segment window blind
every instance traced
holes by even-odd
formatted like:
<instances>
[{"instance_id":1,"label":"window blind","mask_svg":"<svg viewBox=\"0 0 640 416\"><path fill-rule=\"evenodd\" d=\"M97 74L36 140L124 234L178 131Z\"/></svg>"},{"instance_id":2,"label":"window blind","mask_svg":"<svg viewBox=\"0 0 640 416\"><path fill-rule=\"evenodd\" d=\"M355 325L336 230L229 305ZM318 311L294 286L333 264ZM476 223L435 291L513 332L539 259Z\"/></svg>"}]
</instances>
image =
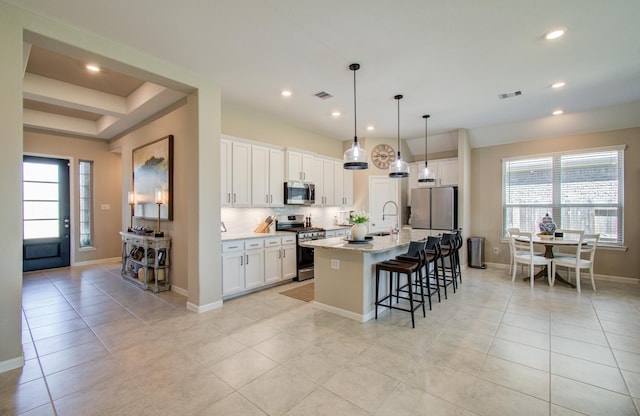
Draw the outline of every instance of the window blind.
<instances>
[{"instance_id":1,"label":"window blind","mask_svg":"<svg viewBox=\"0 0 640 416\"><path fill-rule=\"evenodd\" d=\"M616 147L573 152L558 153L503 160L503 229L518 227L523 231L538 232L538 223L545 214L550 213L559 228L583 230L587 233L599 233L601 243L608 245L623 245L624 183L624 147Z\"/></svg>"}]
</instances>

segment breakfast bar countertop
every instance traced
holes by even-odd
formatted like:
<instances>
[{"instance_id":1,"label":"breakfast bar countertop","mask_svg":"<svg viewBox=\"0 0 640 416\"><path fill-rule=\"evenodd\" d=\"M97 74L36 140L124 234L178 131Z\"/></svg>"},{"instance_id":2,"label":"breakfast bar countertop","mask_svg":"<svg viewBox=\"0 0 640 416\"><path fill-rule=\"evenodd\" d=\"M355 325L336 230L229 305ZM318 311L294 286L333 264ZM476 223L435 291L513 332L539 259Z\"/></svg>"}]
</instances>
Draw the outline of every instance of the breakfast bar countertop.
<instances>
[{"instance_id":1,"label":"breakfast bar countertop","mask_svg":"<svg viewBox=\"0 0 640 416\"><path fill-rule=\"evenodd\" d=\"M352 243L346 240L345 236L324 239L305 241L298 243L303 246L316 248L342 250L348 251L372 253L379 253L408 246L411 241L423 239L430 235L428 230L409 230L403 229L397 235L375 236L370 240L365 240L365 243Z\"/></svg>"}]
</instances>

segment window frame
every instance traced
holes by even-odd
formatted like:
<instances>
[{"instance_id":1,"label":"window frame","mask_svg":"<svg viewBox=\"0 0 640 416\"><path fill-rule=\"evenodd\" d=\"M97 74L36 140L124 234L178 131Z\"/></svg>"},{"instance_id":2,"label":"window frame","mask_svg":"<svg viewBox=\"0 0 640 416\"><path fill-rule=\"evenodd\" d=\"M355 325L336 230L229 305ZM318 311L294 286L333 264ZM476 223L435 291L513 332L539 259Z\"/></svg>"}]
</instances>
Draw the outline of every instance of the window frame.
<instances>
[{"instance_id":1,"label":"window frame","mask_svg":"<svg viewBox=\"0 0 640 416\"><path fill-rule=\"evenodd\" d=\"M91 249L95 247L94 242L95 233L94 232L94 210L95 206L94 201L94 161L89 160L79 159L78 162L78 183L79 201L78 224L78 246L80 250ZM89 186L84 185L82 164L89 164ZM88 187L89 198L83 197L83 187ZM82 233L83 229L82 224L88 222L88 233ZM83 244L83 236L88 234L89 238L89 244ZM83 200L89 200L89 207L85 210L83 207ZM84 211L88 211L89 215L89 220L84 222Z\"/></svg>"},{"instance_id":2,"label":"window frame","mask_svg":"<svg viewBox=\"0 0 640 416\"><path fill-rule=\"evenodd\" d=\"M544 207L544 204L507 204L507 195L508 163L520 161L524 162L538 159L551 158L551 175L552 197L549 212L559 228L563 228L562 219L562 210L568 208L592 208L596 210L605 207L616 210L617 224L617 230L616 241L601 241L599 245L615 248L624 248L625 239L624 232L624 153L626 149L626 145L581 149L566 151L530 155L526 155L506 158L501 159L502 169L502 238L506 239L506 230L513 226L507 223L509 217L508 209L514 207L525 207L537 208ZM606 152L618 152L617 171L617 193L618 199L616 203L562 203L562 170L561 161L564 156L593 155Z\"/></svg>"}]
</instances>

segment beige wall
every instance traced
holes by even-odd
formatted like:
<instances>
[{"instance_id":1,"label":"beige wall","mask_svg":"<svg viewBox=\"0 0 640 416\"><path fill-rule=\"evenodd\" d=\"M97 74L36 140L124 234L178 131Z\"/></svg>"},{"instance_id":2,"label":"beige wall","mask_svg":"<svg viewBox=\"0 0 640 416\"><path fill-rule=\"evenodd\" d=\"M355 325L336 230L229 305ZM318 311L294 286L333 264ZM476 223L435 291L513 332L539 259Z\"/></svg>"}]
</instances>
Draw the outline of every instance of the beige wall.
<instances>
[{"instance_id":1,"label":"beige wall","mask_svg":"<svg viewBox=\"0 0 640 416\"><path fill-rule=\"evenodd\" d=\"M502 219L502 158L506 158L580 149L586 149L626 144L624 173L625 177L625 206L624 231L626 251L613 249L599 248L596 255L596 274L636 278L640 277L640 252L637 247L640 242L640 222L637 214L640 210L640 194L637 182L640 178L640 128L629 129L562 137L496 146L472 149L471 154L471 216L472 220L471 235L485 237L485 260L490 263L508 263L508 244L501 241ZM493 247L499 247L499 255L493 254Z\"/></svg>"},{"instance_id":2,"label":"beige wall","mask_svg":"<svg viewBox=\"0 0 640 416\"><path fill-rule=\"evenodd\" d=\"M119 229L126 229L129 224L129 207L126 201L127 192L133 190L132 153L134 149L169 135L174 135L173 168L173 221L161 221L160 227L166 234L172 238L171 263L171 281L174 286L188 290L187 275L187 250L188 246L187 235L187 193L189 188L196 185L189 182L188 141L188 107L185 100L183 105L140 128L127 134L112 144L118 147L121 152L121 162L122 180L118 183L119 201L125 214L120 218ZM145 225L157 229L157 220L140 218L136 217L133 225Z\"/></svg>"},{"instance_id":3,"label":"beige wall","mask_svg":"<svg viewBox=\"0 0 640 416\"><path fill-rule=\"evenodd\" d=\"M343 153L341 140L317 134L280 121L269 115L237 104L224 102L221 113L222 133L228 135L272 144L278 146L296 148L335 158L342 158Z\"/></svg>"},{"instance_id":4,"label":"beige wall","mask_svg":"<svg viewBox=\"0 0 640 416\"><path fill-rule=\"evenodd\" d=\"M76 263L111 258L120 257L120 238L117 232L121 230L122 209L121 198L121 164L120 155L109 151L109 145L104 141L81 139L43 133L25 131L23 147L25 154L54 157L69 158L73 164L70 170L70 184L72 188L72 230L73 234L72 263ZM79 219L78 164L78 160L92 161L94 170L93 195L94 199L93 216L94 224L93 249L87 249L79 250ZM104 210L100 208L104 204L110 205L110 210Z\"/></svg>"}]
</instances>

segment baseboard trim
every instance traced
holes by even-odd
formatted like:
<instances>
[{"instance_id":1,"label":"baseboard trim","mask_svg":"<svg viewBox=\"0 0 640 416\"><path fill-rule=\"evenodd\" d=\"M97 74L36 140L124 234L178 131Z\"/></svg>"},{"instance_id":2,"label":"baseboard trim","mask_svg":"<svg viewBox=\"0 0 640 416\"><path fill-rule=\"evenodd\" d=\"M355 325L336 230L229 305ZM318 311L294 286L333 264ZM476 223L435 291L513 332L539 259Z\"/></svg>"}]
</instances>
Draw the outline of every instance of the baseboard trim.
<instances>
[{"instance_id":1,"label":"baseboard trim","mask_svg":"<svg viewBox=\"0 0 640 416\"><path fill-rule=\"evenodd\" d=\"M188 292L187 290L180 287L178 287L172 284L171 287L171 291L173 291L180 295L188 297Z\"/></svg>"},{"instance_id":2,"label":"baseboard trim","mask_svg":"<svg viewBox=\"0 0 640 416\"><path fill-rule=\"evenodd\" d=\"M223 300L215 302L200 306L193 303L189 302L186 303L186 308L191 311L194 312L198 313L202 313L216 309L221 308L223 305Z\"/></svg>"},{"instance_id":3,"label":"baseboard trim","mask_svg":"<svg viewBox=\"0 0 640 416\"><path fill-rule=\"evenodd\" d=\"M326 311L344 317L360 322L366 322L374 317L374 312L369 313L364 315L349 311L343 309L328 305L315 301L313 301L314 307L318 309Z\"/></svg>"},{"instance_id":4,"label":"baseboard trim","mask_svg":"<svg viewBox=\"0 0 640 416\"><path fill-rule=\"evenodd\" d=\"M608 281L630 284L640 284L640 278L632 277L627 277L608 275L598 274L594 274L595 280ZM495 269L509 270L509 265L500 263L486 263L487 267ZM582 280L584 280L585 272L581 272ZM586 275L588 278L588 271Z\"/></svg>"},{"instance_id":5,"label":"baseboard trim","mask_svg":"<svg viewBox=\"0 0 640 416\"><path fill-rule=\"evenodd\" d=\"M22 356L11 359L0 362L0 373L4 373L4 372L20 368L24 365L24 358L25 357Z\"/></svg>"},{"instance_id":6,"label":"baseboard trim","mask_svg":"<svg viewBox=\"0 0 640 416\"><path fill-rule=\"evenodd\" d=\"M121 262L123 258L119 257L115 257L113 258L109 258L93 260L80 262L74 262L71 267L86 266L97 265L111 263L117 262Z\"/></svg>"}]
</instances>

